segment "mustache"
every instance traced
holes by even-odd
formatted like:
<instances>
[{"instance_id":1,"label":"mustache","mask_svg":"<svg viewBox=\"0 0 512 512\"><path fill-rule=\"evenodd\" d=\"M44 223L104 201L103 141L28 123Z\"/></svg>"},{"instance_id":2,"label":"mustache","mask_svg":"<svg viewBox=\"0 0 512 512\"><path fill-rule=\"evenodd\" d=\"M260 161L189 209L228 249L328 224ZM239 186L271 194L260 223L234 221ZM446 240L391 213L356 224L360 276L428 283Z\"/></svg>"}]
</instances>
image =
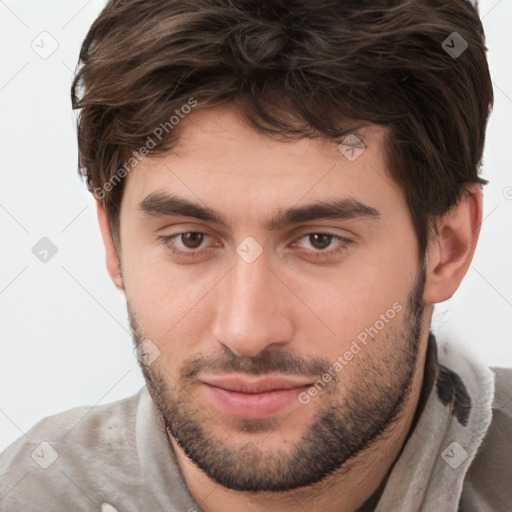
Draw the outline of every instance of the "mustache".
<instances>
[{"instance_id":1,"label":"mustache","mask_svg":"<svg viewBox=\"0 0 512 512\"><path fill-rule=\"evenodd\" d=\"M292 353L278 352L266 350L254 356L238 356L228 348L224 346L224 352L216 356L205 356L192 358L185 362L181 372L182 377L186 379L192 379L201 372L213 375L222 375L232 373L237 373L250 375L279 374L313 377L323 373L330 367L329 362L325 359L316 357L309 359L305 359Z\"/></svg>"}]
</instances>

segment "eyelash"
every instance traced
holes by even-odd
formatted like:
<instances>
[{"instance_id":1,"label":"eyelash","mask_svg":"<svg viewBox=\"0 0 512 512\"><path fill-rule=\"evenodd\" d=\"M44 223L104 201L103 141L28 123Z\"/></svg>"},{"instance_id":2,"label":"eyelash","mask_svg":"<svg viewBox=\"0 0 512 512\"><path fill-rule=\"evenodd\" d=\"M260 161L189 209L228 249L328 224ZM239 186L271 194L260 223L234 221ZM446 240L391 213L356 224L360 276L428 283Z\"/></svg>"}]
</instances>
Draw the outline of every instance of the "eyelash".
<instances>
[{"instance_id":1,"label":"eyelash","mask_svg":"<svg viewBox=\"0 0 512 512\"><path fill-rule=\"evenodd\" d=\"M341 236L330 233L313 231L301 234L296 240L300 240L308 236L316 234L331 237L334 239L338 239L341 244L338 248L327 250L306 250L309 254L308 256L316 260L329 258L346 252L354 242ZM163 236L159 237L159 241L169 249L173 255L186 258L193 259L201 257L209 249L183 250L177 249L175 245L174 239L178 238L182 235L192 233L196 234L199 233L209 237L208 233L196 231L187 231L168 236Z\"/></svg>"}]
</instances>

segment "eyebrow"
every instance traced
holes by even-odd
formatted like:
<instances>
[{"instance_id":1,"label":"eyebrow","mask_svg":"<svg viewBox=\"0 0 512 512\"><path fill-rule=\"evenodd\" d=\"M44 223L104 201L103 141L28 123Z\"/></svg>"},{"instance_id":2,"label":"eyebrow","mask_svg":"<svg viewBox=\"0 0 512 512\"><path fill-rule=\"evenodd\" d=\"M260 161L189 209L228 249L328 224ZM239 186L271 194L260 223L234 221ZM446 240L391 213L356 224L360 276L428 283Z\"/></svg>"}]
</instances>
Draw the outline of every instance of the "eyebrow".
<instances>
[{"instance_id":1,"label":"eyebrow","mask_svg":"<svg viewBox=\"0 0 512 512\"><path fill-rule=\"evenodd\" d=\"M377 220L381 217L379 211L372 207L352 198L347 198L323 200L298 207L293 207L279 212L265 222L264 228L270 232L297 223L321 219L339 219L343 220L361 218L372 220ZM148 196L139 203L138 209L146 215L155 217L166 216L180 216L191 217L228 226L229 222L219 213L183 198L171 194L153 193Z\"/></svg>"}]
</instances>

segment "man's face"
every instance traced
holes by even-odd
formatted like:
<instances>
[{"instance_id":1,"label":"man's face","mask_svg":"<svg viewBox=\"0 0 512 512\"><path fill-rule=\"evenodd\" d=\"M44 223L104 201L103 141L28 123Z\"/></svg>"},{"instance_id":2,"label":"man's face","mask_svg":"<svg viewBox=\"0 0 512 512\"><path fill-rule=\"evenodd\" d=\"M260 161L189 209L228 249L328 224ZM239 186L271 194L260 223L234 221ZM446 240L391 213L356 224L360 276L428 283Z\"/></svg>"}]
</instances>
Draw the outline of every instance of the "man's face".
<instances>
[{"instance_id":1,"label":"man's face","mask_svg":"<svg viewBox=\"0 0 512 512\"><path fill-rule=\"evenodd\" d=\"M238 490L286 490L314 483L342 466L394 422L410 388L420 342L425 333L422 318L422 270L418 264L417 242L404 196L383 167L383 131L375 127L363 132L366 148L353 162L338 150L338 144L320 139L278 142L255 132L230 110L197 111L180 123L180 140L174 152L163 157L143 160L128 176L121 209L120 256L123 281L135 340L149 353L149 365L141 364L149 389L171 435L193 462L220 484ZM168 197L172 195L216 214L215 220L175 213ZM282 215L288 210L298 210L319 203L343 203L332 219L320 207L297 215Z\"/></svg>"}]
</instances>

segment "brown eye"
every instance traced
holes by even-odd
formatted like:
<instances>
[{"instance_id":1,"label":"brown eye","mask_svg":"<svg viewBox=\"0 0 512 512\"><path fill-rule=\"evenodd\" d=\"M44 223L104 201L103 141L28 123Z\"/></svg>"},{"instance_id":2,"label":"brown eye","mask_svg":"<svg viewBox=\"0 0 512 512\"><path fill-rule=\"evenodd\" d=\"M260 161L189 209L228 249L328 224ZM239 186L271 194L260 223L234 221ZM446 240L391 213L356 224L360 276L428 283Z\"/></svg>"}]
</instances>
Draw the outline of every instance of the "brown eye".
<instances>
[{"instance_id":1,"label":"brown eye","mask_svg":"<svg viewBox=\"0 0 512 512\"><path fill-rule=\"evenodd\" d=\"M333 235L326 234L320 233L313 233L308 235L311 245L316 249L323 250L327 248L332 241Z\"/></svg>"},{"instance_id":2,"label":"brown eye","mask_svg":"<svg viewBox=\"0 0 512 512\"><path fill-rule=\"evenodd\" d=\"M298 248L306 249L305 257L319 262L331 260L335 258L344 256L348 252L355 247L354 242L346 238L336 234L321 232L304 233L299 238Z\"/></svg>"},{"instance_id":3,"label":"brown eye","mask_svg":"<svg viewBox=\"0 0 512 512\"><path fill-rule=\"evenodd\" d=\"M180 236L183 246L189 249L195 249L200 246L204 239L204 233L198 232L188 232L186 233L182 233Z\"/></svg>"}]
</instances>

